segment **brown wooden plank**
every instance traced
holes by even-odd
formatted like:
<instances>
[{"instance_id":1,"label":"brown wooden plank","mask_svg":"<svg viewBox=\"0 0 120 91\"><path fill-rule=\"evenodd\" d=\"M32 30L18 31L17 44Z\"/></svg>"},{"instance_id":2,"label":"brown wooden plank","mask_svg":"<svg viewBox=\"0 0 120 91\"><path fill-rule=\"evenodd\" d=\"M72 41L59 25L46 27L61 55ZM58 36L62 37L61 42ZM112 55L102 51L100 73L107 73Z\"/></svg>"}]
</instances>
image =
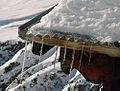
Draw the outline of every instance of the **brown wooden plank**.
<instances>
[{"instance_id":1,"label":"brown wooden plank","mask_svg":"<svg viewBox=\"0 0 120 91\"><path fill-rule=\"evenodd\" d=\"M116 47L111 45L112 46L100 45L96 44L98 43L94 43L86 42L84 47L84 51L89 52L91 51L93 53L99 53L108 55L114 57L120 57L120 48ZM74 42L74 41L73 39L69 39L68 42L65 38L63 38L59 39L59 38L55 36L51 38L50 39L49 35L48 35L43 38L44 40L43 39L44 44L49 45L56 46L65 47L65 44L67 48L73 49L73 46L75 50L82 50L83 44L83 42L82 41ZM25 35L21 34L24 36L20 36L21 38L27 40L32 41L32 40L39 43L42 43L41 39L42 41L42 36L39 35L34 37L33 39L33 35L27 35L23 34ZM67 41L67 43L65 42ZM91 47L92 45L92 49Z\"/></svg>"}]
</instances>

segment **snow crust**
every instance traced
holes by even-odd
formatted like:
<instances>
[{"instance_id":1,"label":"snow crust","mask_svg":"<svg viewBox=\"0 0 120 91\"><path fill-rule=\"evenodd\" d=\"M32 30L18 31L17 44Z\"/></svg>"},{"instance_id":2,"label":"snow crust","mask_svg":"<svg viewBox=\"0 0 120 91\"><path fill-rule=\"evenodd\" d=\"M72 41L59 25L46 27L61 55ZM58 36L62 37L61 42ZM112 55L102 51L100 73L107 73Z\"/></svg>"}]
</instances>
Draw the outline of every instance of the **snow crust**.
<instances>
[{"instance_id":1,"label":"snow crust","mask_svg":"<svg viewBox=\"0 0 120 91\"><path fill-rule=\"evenodd\" d=\"M37 24L30 29L33 30L42 30L40 29L48 30L52 30L65 32L72 33L76 33L80 34L93 36L96 39L102 42L110 42L119 41L120 39L120 17L119 19L120 11L120 0L61 0L57 6L48 14L41 19L41 23Z\"/></svg>"}]
</instances>

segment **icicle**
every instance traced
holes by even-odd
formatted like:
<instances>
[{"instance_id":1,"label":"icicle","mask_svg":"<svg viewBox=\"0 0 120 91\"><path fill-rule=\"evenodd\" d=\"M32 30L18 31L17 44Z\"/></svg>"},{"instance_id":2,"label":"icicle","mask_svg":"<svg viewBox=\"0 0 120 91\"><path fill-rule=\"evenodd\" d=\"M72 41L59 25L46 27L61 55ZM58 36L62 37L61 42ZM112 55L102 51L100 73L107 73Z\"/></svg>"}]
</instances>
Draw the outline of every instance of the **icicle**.
<instances>
[{"instance_id":1,"label":"icicle","mask_svg":"<svg viewBox=\"0 0 120 91\"><path fill-rule=\"evenodd\" d=\"M84 48L85 44L85 42L83 42L81 53L79 63L79 71L80 69L81 63L83 55Z\"/></svg>"},{"instance_id":2,"label":"icicle","mask_svg":"<svg viewBox=\"0 0 120 91\"><path fill-rule=\"evenodd\" d=\"M66 59L66 53L67 49L65 44L64 52L64 56L62 65L63 63L64 65L64 63ZM69 41L66 41L66 45L67 43Z\"/></svg>"},{"instance_id":3,"label":"icicle","mask_svg":"<svg viewBox=\"0 0 120 91\"><path fill-rule=\"evenodd\" d=\"M25 50L23 59L22 66L21 74L20 79L20 84L22 84L23 77L24 73L24 65L26 60L26 56L27 46L28 41L26 41L25 44ZM14 83L16 79L13 81L12 82L5 90L5 91L9 91L9 87ZM21 85L21 90L24 91L22 86Z\"/></svg>"},{"instance_id":4,"label":"icicle","mask_svg":"<svg viewBox=\"0 0 120 91\"><path fill-rule=\"evenodd\" d=\"M70 91L71 91L70 79L70 75L72 70L74 60L75 52L75 50L73 46L73 51L72 58L72 62L70 66L70 70L68 82L70 89Z\"/></svg>"},{"instance_id":5,"label":"icicle","mask_svg":"<svg viewBox=\"0 0 120 91\"><path fill-rule=\"evenodd\" d=\"M40 62L42 54L43 48L43 39L44 41L43 36L41 42L42 42L41 45L40 54L39 58L39 62L38 63Z\"/></svg>"},{"instance_id":6,"label":"icicle","mask_svg":"<svg viewBox=\"0 0 120 91\"><path fill-rule=\"evenodd\" d=\"M87 64L90 64L91 58L91 53L92 45L90 46L89 57L89 63Z\"/></svg>"},{"instance_id":7,"label":"icicle","mask_svg":"<svg viewBox=\"0 0 120 91\"><path fill-rule=\"evenodd\" d=\"M21 83L22 85L23 76L24 68L26 57L27 46L27 42L26 40L25 46L25 50L23 60L22 66L21 77Z\"/></svg>"},{"instance_id":8,"label":"icicle","mask_svg":"<svg viewBox=\"0 0 120 91\"><path fill-rule=\"evenodd\" d=\"M31 47L30 51L29 60L31 59L32 51L33 44L34 40L33 42L34 38L33 36L32 40Z\"/></svg>"},{"instance_id":9,"label":"icicle","mask_svg":"<svg viewBox=\"0 0 120 91\"><path fill-rule=\"evenodd\" d=\"M73 49L72 60L72 62L70 66L70 73L71 73L73 65L75 53L75 49Z\"/></svg>"},{"instance_id":10,"label":"icicle","mask_svg":"<svg viewBox=\"0 0 120 91\"><path fill-rule=\"evenodd\" d=\"M54 68L55 68L57 56L58 54L58 46L56 46L56 51L54 63Z\"/></svg>"}]
</instances>

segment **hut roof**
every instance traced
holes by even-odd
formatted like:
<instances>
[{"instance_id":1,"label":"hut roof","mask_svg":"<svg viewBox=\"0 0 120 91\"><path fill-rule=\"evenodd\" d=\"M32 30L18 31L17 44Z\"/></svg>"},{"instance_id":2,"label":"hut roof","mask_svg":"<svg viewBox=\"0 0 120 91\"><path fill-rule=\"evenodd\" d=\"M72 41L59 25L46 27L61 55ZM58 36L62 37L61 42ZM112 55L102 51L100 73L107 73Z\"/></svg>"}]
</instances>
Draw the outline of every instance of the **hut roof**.
<instances>
[{"instance_id":1,"label":"hut roof","mask_svg":"<svg viewBox=\"0 0 120 91\"><path fill-rule=\"evenodd\" d=\"M120 17L119 19L120 11L120 4L119 6L120 1L118 0L81 0L61 0L57 6L48 14L43 17L42 16L41 22L32 27L31 30L33 30L38 33L40 32L38 31L42 29L45 30L52 30L70 33L74 33L86 35L92 36L96 39L102 42L110 42L119 41L120 39Z\"/></svg>"}]
</instances>

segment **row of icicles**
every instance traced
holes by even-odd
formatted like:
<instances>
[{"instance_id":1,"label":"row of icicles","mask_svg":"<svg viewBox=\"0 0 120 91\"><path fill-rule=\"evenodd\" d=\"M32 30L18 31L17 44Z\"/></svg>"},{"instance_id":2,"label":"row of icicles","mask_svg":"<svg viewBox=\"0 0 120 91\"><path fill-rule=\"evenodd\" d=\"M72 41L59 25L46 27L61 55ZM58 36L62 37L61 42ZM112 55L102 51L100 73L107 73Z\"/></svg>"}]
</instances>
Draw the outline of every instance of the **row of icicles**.
<instances>
[{"instance_id":1,"label":"row of icicles","mask_svg":"<svg viewBox=\"0 0 120 91\"><path fill-rule=\"evenodd\" d=\"M25 42L25 52L24 52L23 62L22 62L21 78L20 79L21 79L21 84L22 84L23 76L24 75L24 65L25 65L25 61L26 61L26 51L27 51L27 44L28 44L28 41ZM72 60L71 64L70 64L70 71L69 70L70 73L68 77L68 85L69 85L69 88L71 88L71 85L70 85L70 74L71 74L72 68L73 67L74 57L75 57L75 50L73 45L73 53L72 53L72 59L71 60ZM82 57L83 57L83 52L84 52L85 42L84 41L82 46L81 55L80 55L80 59L79 59L79 70L81 65ZM44 40L43 40L43 37L41 41L42 43L41 43L40 54L39 54L40 56L39 56L39 62L38 63L40 62L41 59L41 56L42 56L43 46L44 46ZM57 60L57 56L58 56L58 46L56 47L56 54L55 54L55 59L54 59L54 68L55 68L56 60ZM63 64L65 61L66 60L66 51L67 51L67 47L66 47L66 44L64 48L64 59L63 59ZM92 48L92 45L90 46L90 52L89 52L89 63L91 59L91 48ZM31 52L32 52L32 47L33 47L33 40L34 38L32 39L32 44L31 44ZM29 55L29 58L31 57L31 55ZM70 89L70 91L73 91ZM66 43L67 43L67 40ZM22 86L21 86L22 87ZM21 89L22 89L22 88Z\"/></svg>"}]
</instances>

